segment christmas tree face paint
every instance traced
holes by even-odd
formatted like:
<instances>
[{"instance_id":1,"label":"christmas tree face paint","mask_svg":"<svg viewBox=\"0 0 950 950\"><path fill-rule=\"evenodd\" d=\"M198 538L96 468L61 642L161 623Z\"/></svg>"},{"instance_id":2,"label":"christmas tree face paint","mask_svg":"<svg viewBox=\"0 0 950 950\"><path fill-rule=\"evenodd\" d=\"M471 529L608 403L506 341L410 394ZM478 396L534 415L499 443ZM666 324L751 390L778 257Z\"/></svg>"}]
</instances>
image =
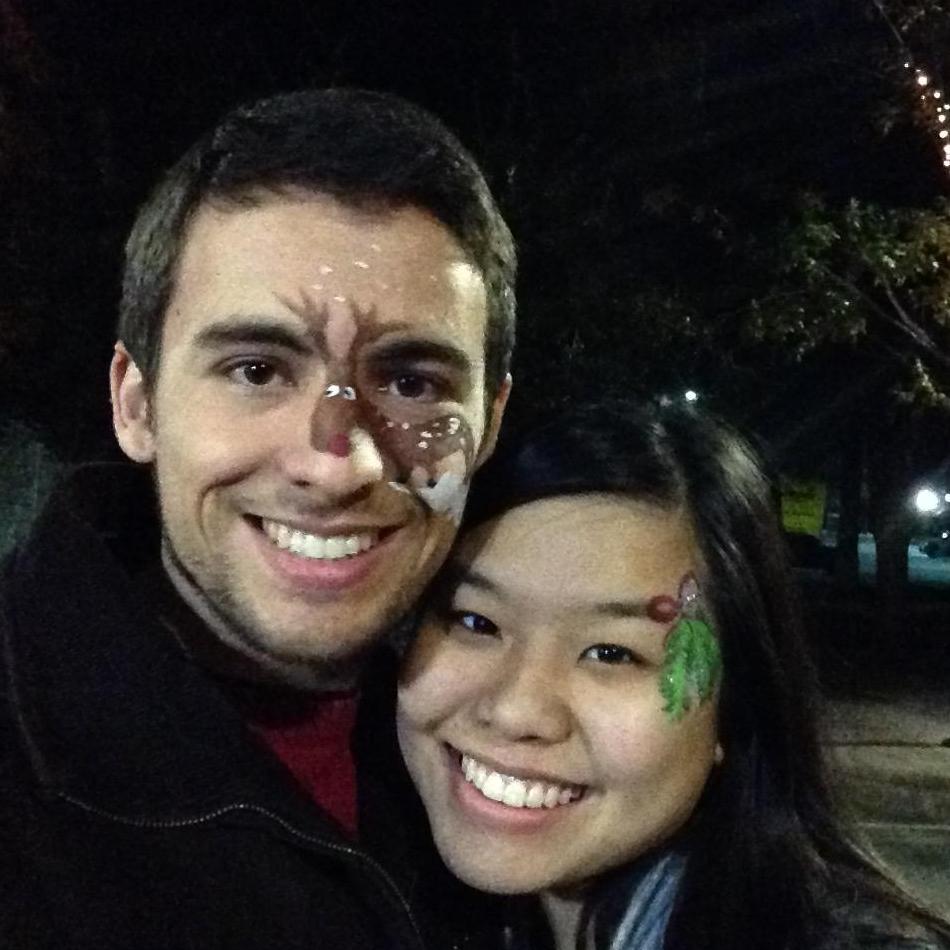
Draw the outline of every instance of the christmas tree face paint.
<instances>
[{"instance_id":1,"label":"christmas tree face paint","mask_svg":"<svg viewBox=\"0 0 950 950\"><path fill-rule=\"evenodd\" d=\"M691 572L682 579L676 599L666 595L658 595L650 600L647 607L647 615L656 622L669 625L664 641L664 660L660 675L660 691L665 703L664 710L673 721L678 721L691 708L712 698L721 676L721 654L718 640L709 621L697 580Z\"/></svg>"},{"instance_id":2,"label":"christmas tree face paint","mask_svg":"<svg viewBox=\"0 0 950 950\"><path fill-rule=\"evenodd\" d=\"M461 384L448 366L457 355L446 361L439 346L402 340L386 343L386 327L379 327L371 313L359 313L344 299L333 299L319 312L308 299L294 308L303 312L310 325L319 327L328 368L321 403L314 415L314 447L339 458L346 458L369 438L384 461L388 483L394 490L412 492L435 513L442 514L459 523L476 457L476 439L461 398Z\"/></svg>"}]
</instances>

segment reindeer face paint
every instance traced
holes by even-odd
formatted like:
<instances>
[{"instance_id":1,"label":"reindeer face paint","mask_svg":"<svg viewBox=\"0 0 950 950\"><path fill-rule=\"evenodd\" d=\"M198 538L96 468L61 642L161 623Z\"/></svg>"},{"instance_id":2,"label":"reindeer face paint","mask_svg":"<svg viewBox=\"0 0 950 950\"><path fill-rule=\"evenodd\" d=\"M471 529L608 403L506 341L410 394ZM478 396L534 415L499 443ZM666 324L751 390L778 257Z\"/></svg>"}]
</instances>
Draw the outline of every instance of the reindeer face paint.
<instances>
[{"instance_id":1,"label":"reindeer face paint","mask_svg":"<svg viewBox=\"0 0 950 950\"><path fill-rule=\"evenodd\" d=\"M434 512L460 522L469 483L475 465L478 441L450 374L431 365L435 347L430 354L424 344L386 343L386 327L378 322L373 313L359 313L345 298L342 303L334 297L320 313L309 295L300 302L286 301L305 315L309 324L319 329L318 335L326 352L326 385L322 394L322 408L314 414L314 447L345 460L364 433L372 440L385 464L390 488L413 493Z\"/></svg>"}]
</instances>

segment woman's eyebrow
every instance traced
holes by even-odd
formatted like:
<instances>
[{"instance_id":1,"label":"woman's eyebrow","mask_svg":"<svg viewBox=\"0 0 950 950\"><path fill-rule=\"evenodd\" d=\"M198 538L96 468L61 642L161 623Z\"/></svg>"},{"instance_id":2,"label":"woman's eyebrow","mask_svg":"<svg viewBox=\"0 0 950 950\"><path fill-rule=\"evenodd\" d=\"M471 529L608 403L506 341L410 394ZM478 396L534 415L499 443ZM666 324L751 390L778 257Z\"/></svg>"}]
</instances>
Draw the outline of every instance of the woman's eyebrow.
<instances>
[{"instance_id":1,"label":"woman's eyebrow","mask_svg":"<svg viewBox=\"0 0 950 950\"><path fill-rule=\"evenodd\" d=\"M450 587L469 586L479 590L498 595L501 589L499 585L488 577L470 568L452 565L447 570L446 580Z\"/></svg>"},{"instance_id":2,"label":"woman's eyebrow","mask_svg":"<svg viewBox=\"0 0 950 950\"><path fill-rule=\"evenodd\" d=\"M595 611L599 614L618 619L649 617L649 605L653 598L645 600L611 601L595 604Z\"/></svg>"}]
</instances>

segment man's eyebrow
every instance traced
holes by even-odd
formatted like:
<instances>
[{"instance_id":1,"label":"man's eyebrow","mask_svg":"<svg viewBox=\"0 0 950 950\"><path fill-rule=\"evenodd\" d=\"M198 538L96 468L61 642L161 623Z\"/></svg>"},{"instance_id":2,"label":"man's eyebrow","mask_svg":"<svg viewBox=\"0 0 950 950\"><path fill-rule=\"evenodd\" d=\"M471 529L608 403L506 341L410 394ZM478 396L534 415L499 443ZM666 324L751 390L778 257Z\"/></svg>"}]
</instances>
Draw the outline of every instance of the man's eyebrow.
<instances>
[{"instance_id":1,"label":"man's eyebrow","mask_svg":"<svg viewBox=\"0 0 950 950\"><path fill-rule=\"evenodd\" d=\"M446 342L422 339L399 339L383 342L374 346L369 357L372 362L379 364L402 362L415 362L430 361L440 363L462 373L470 373L474 367L470 357L463 349Z\"/></svg>"},{"instance_id":2,"label":"man's eyebrow","mask_svg":"<svg viewBox=\"0 0 950 950\"><path fill-rule=\"evenodd\" d=\"M308 334L294 331L284 323L262 318L243 317L239 318L227 318L208 325L195 335L194 341L199 347L211 349L236 344L251 344L276 346L301 354L307 354L313 351L314 343Z\"/></svg>"}]
</instances>

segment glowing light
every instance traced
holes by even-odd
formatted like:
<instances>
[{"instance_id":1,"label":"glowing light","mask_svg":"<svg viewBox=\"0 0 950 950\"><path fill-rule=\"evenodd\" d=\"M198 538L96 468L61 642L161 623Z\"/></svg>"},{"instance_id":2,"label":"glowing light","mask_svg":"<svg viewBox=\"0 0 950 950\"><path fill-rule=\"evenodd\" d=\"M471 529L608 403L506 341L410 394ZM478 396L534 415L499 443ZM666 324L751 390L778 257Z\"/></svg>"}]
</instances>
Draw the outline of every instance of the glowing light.
<instances>
[{"instance_id":1,"label":"glowing light","mask_svg":"<svg viewBox=\"0 0 950 950\"><path fill-rule=\"evenodd\" d=\"M699 398L699 394L695 391L690 389L684 392L683 396L684 400L691 403L696 402Z\"/></svg>"},{"instance_id":2,"label":"glowing light","mask_svg":"<svg viewBox=\"0 0 950 950\"><path fill-rule=\"evenodd\" d=\"M932 95L934 99L939 99L943 96L942 95L940 90L933 90Z\"/></svg>"},{"instance_id":3,"label":"glowing light","mask_svg":"<svg viewBox=\"0 0 950 950\"><path fill-rule=\"evenodd\" d=\"M943 123L947 122L946 121L946 115L941 113L938 117L938 122Z\"/></svg>"},{"instance_id":4,"label":"glowing light","mask_svg":"<svg viewBox=\"0 0 950 950\"><path fill-rule=\"evenodd\" d=\"M923 87L929 85L929 77L923 73L919 73L917 76L917 84Z\"/></svg>"},{"instance_id":5,"label":"glowing light","mask_svg":"<svg viewBox=\"0 0 950 950\"><path fill-rule=\"evenodd\" d=\"M914 498L914 502L915 506L920 513L931 513L937 510L940 506L940 497L932 488L926 487L918 490Z\"/></svg>"},{"instance_id":6,"label":"glowing light","mask_svg":"<svg viewBox=\"0 0 950 950\"><path fill-rule=\"evenodd\" d=\"M946 139L950 133L945 129L944 129L939 132L939 137L942 139Z\"/></svg>"}]
</instances>

